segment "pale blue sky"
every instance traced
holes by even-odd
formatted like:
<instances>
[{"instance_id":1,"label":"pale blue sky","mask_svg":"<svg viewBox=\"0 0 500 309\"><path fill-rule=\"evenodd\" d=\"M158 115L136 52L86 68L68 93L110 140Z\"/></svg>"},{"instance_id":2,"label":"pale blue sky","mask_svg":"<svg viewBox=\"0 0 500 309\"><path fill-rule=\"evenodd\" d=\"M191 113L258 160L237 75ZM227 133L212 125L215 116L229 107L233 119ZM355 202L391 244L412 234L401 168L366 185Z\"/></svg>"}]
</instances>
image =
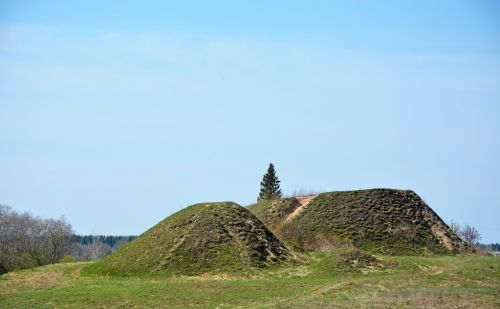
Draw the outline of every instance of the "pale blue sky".
<instances>
[{"instance_id":1,"label":"pale blue sky","mask_svg":"<svg viewBox=\"0 0 500 309\"><path fill-rule=\"evenodd\" d=\"M255 202L261 178L269 162L274 162L285 193L299 188L326 191L380 187L413 189L445 220L473 224L487 242L500 242L500 9L497 1L272 1L170 1L115 1L0 1L0 202L45 217L64 215L78 233L119 234L139 234L168 215L194 202L232 200L243 205Z\"/></svg>"}]
</instances>

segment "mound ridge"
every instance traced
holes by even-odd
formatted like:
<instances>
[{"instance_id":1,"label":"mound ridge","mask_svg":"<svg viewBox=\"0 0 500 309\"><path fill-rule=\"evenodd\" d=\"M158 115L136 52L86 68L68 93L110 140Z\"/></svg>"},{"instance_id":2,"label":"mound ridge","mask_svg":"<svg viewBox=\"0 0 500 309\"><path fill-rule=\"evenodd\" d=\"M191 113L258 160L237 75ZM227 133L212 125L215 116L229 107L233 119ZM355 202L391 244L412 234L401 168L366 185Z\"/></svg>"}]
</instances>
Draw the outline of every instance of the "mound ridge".
<instances>
[{"instance_id":1,"label":"mound ridge","mask_svg":"<svg viewBox=\"0 0 500 309\"><path fill-rule=\"evenodd\" d=\"M257 268L282 264L296 261L300 258L271 232L249 210L231 202L222 202L218 203L203 203L190 206L176 213L162 221L125 246L103 260L88 266L85 272L97 274L125 275L140 274L159 274L164 273L193 275L191 274L247 272Z\"/></svg>"},{"instance_id":2,"label":"mound ridge","mask_svg":"<svg viewBox=\"0 0 500 309\"><path fill-rule=\"evenodd\" d=\"M306 204L303 197L294 197L272 202L266 201L247 207L279 237L291 244L314 250L328 250L345 245L351 245L372 253L399 255L423 255L439 253L461 253L473 250L462 241L424 201L414 191L387 189L372 189L366 190L332 192L322 193L308 200Z\"/></svg>"}]
</instances>

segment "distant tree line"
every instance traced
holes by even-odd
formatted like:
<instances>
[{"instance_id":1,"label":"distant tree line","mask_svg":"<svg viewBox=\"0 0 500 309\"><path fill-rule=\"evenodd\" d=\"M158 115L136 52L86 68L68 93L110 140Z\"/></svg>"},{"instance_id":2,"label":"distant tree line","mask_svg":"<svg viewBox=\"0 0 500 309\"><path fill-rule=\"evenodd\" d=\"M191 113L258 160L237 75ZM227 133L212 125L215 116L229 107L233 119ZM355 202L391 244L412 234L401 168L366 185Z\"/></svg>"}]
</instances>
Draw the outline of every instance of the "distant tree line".
<instances>
[{"instance_id":1,"label":"distant tree line","mask_svg":"<svg viewBox=\"0 0 500 309\"><path fill-rule=\"evenodd\" d=\"M71 254L77 261L94 260L98 260L112 253L128 242L134 239L137 236L120 236L98 235L72 235L72 247Z\"/></svg>"},{"instance_id":2,"label":"distant tree line","mask_svg":"<svg viewBox=\"0 0 500 309\"><path fill-rule=\"evenodd\" d=\"M493 243L489 244L483 244L479 245L479 247L487 251L491 251L500 252L500 243Z\"/></svg>"},{"instance_id":3,"label":"distant tree line","mask_svg":"<svg viewBox=\"0 0 500 309\"><path fill-rule=\"evenodd\" d=\"M45 219L33 216L28 213L19 213L4 205L0 205L0 274L14 270L34 267L58 262L71 251L71 236L73 232L70 224L62 217L59 219Z\"/></svg>"},{"instance_id":4,"label":"distant tree line","mask_svg":"<svg viewBox=\"0 0 500 309\"><path fill-rule=\"evenodd\" d=\"M98 241L102 242L110 247L114 247L118 245L123 244L132 240L137 236L122 236L100 235L81 235L73 234L72 237L72 243L76 243L84 245L88 245L93 243L94 241Z\"/></svg>"}]
</instances>

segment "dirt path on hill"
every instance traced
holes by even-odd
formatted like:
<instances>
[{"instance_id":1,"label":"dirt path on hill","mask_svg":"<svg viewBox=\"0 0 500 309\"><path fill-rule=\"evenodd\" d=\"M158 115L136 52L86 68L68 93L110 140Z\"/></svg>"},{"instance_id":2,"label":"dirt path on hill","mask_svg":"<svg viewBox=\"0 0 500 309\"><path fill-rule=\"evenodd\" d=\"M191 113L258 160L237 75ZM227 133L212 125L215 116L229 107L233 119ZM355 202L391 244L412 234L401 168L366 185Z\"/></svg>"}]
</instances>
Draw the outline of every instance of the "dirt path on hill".
<instances>
[{"instance_id":1,"label":"dirt path on hill","mask_svg":"<svg viewBox=\"0 0 500 309\"><path fill-rule=\"evenodd\" d=\"M288 222L298 216L309 204L317 195L311 195L309 196L303 196L295 197L295 199L299 202L300 206L297 208L290 214L286 217L284 221L285 223Z\"/></svg>"}]
</instances>

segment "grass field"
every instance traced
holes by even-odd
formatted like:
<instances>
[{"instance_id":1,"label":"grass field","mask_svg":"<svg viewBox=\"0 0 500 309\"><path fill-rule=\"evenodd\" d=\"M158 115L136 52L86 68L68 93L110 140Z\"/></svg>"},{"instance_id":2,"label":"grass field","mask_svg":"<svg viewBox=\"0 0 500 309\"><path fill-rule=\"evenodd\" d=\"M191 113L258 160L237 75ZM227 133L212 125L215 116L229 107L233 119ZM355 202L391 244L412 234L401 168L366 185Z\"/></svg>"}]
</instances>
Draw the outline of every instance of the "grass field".
<instances>
[{"instance_id":1,"label":"grass field","mask_svg":"<svg viewBox=\"0 0 500 309\"><path fill-rule=\"evenodd\" d=\"M50 308L54 307L67 308L132 308L136 307L169 308L197 307L204 308L367 308L500 308L500 258L475 256L397 257L379 256L382 265L378 267L354 268L340 265L332 256L324 253L313 253L309 265L281 269L267 270L260 275L250 278L241 278L224 276L170 277L161 276L115 277L83 276L80 272L86 263L73 263L53 265L10 273L0 276L0 308Z\"/></svg>"}]
</instances>

